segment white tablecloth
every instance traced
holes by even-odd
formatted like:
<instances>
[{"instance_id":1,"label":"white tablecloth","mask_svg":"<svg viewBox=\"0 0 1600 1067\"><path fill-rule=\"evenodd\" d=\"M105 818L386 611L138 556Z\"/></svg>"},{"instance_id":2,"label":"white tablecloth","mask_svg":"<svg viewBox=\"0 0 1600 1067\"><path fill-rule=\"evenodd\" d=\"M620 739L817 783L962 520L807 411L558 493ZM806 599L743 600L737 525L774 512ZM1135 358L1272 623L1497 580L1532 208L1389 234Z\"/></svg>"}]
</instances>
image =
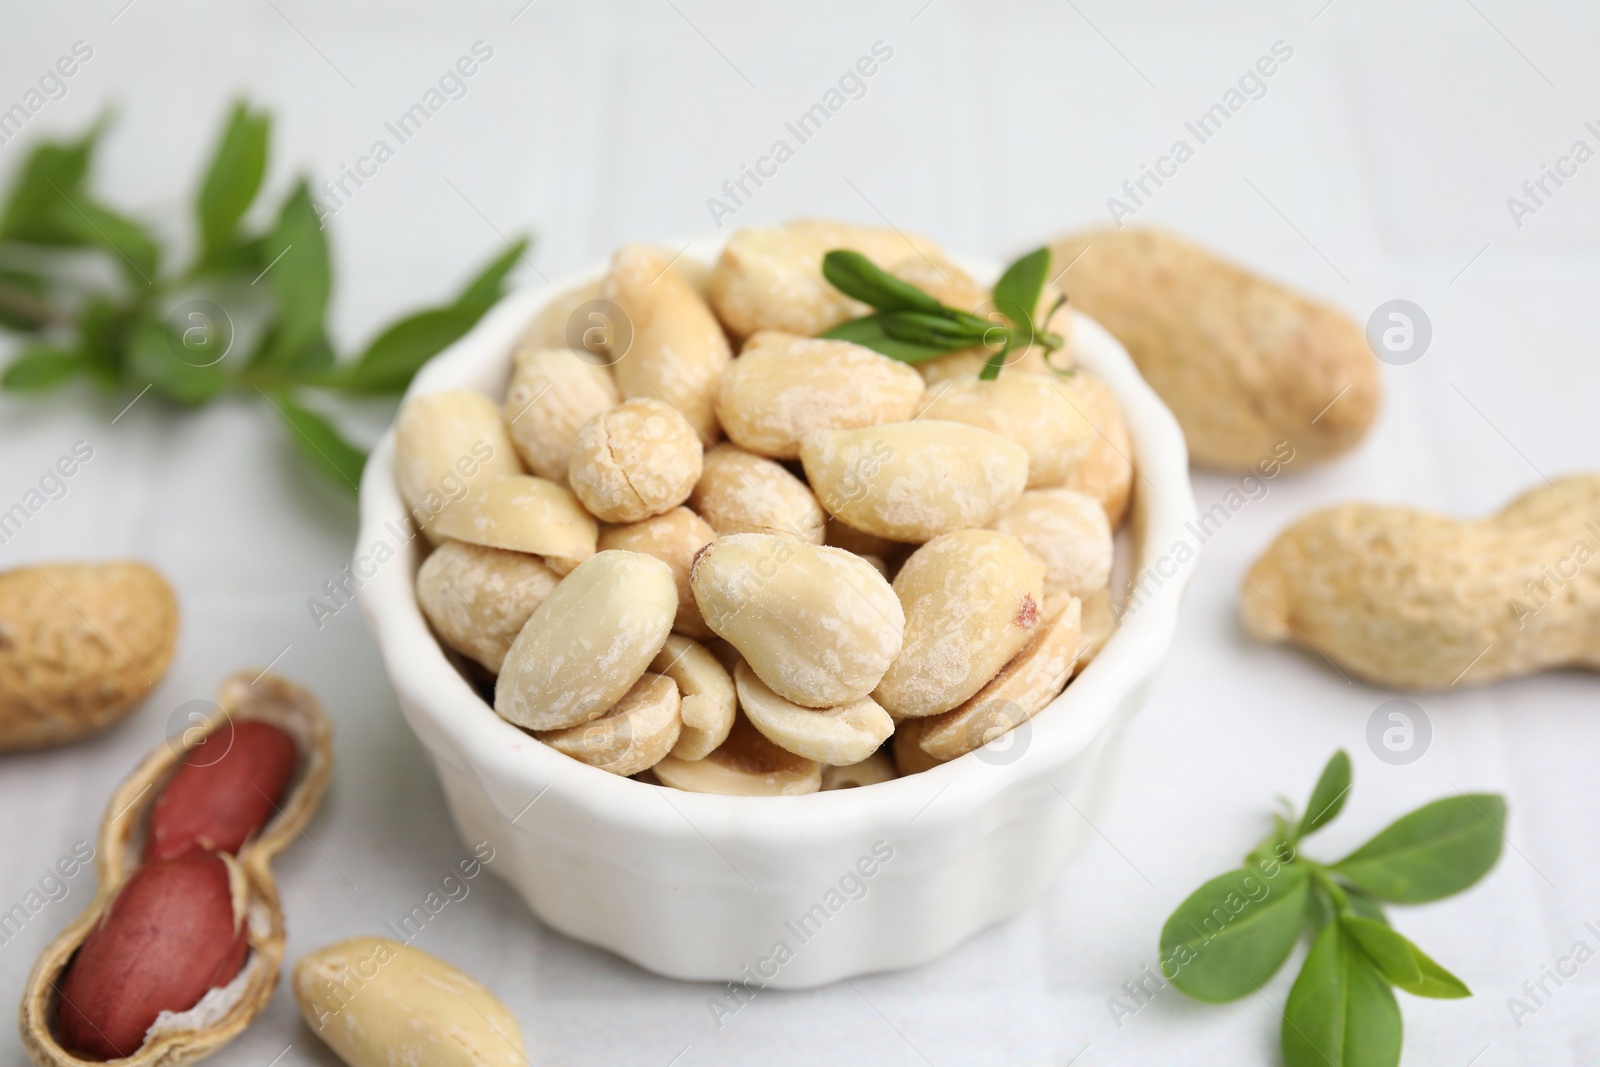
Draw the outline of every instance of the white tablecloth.
<instances>
[{"instance_id":1,"label":"white tablecloth","mask_svg":"<svg viewBox=\"0 0 1600 1067\"><path fill-rule=\"evenodd\" d=\"M1257 998L1211 1008L1166 991L1118 1026L1107 1002L1154 960L1161 921L1195 885L1235 862L1266 830L1275 795L1301 799L1336 746L1355 757L1356 787L1345 814L1315 845L1333 856L1408 808L1459 788L1505 791L1512 806L1505 857L1490 877L1459 899L1395 913L1398 925L1474 988L1467 1002L1404 1000L1408 1064L1600 1063L1600 964L1583 969L1517 1025L1506 1003L1600 920L1597 679L1570 672L1416 699L1433 726L1427 755L1404 767L1380 762L1365 740L1372 710L1394 695L1344 678L1315 657L1248 642L1236 622L1240 574L1278 529L1309 508L1358 496L1481 515L1545 477L1597 465L1600 376L1592 348L1600 234L1600 162L1529 199L1522 186L1594 134L1598 13L1592 6L1444 0L1398 6L1370 0L1305 0L1287 6L908 1L765 6L708 0L503 0L446 14L424 3L320 5L302 1L97 0L83 5L12 5L0 38L0 108L9 106L80 39L94 54L0 155L8 173L38 136L79 129L109 103L120 112L95 179L104 196L186 235L188 194L230 94L244 93L275 111L274 193L297 171L330 178L355 161L478 40L493 54L329 223L336 249L335 335L347 352L396 311L444 294L515 231L535 232L534 269L556 277L629 240L665 240L712 229L708 200L755 162L877 42L893 54L737 211L728 226L819 214L924 231L958 251L1000 257L1067 229L1106 225L1109 196L1365 317L1386 299L1414 300L1432 321L1432 346L1418 363L1386 368L1383 416L1360 450L1334 465L1284 474L1207 543L1171 659L1130 739L1115 806L1038 905L923 969L797 994L766 993L718 1031L705 1004L713 989L664 980L544 929L498 881L480 878L416 942L488 982L517 1014L537 1064L1083 1063L1273 1063L1292 965ZM269 663L318 692L336 717L339 772L318 818L276 865L289 920L289 959L340 936L376 932L412 907L462 854L420 747L404 726L363 620L346 609L317 629L305 603L347 560L356 525L351 500L303 464L264 404L230 400L189 415L147 397L111 425L129 399L75 387L42 401L0 397L0 509L18 500L56 458L86 440L94 457L0 552L0 567L47 559L141 556L169 574L182 599L182 647L160 690L125 725L83 745L0 760L0 907L19 901L75 842L93 837L107 796L185 700L207 696L228 670ZM283 989L217 1064L333 1063ZM0 948L0 999L15 1000L34 955L90 896L90 874ZM1289 54L1204 144L1187 129L1281 41ZM1123 191L1183 138L1196 151L1134 204ZM1197 476L1202 510L1222 497L1232 478ZM381 407L351 414L370 433L387 417ZM22 1059L7 1031L0 1060Z\"/></svg>"}]
</instances>

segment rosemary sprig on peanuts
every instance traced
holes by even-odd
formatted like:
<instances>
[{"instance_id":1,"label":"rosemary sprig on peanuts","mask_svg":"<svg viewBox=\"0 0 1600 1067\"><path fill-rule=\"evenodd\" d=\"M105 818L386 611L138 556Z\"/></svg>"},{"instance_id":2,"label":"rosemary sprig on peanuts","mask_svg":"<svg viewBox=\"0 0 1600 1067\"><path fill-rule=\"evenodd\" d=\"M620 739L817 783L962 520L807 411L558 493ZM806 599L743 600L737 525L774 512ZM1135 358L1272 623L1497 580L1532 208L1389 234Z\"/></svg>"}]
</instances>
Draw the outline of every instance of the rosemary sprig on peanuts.
<instances>
[{"instance_id":1,"label":"rosemary sprig on peanuts","mask_svg":"<svg viewBox=\"0 0 1600 1067\"><path fill-rule=\"evenodd\" d=\"M991 353L978 377L994 381L1013 353L1038 343L1045 351L1046 358L1064 345L1064 338L1044 328L1067 299L1061 295L1036 324L1035 315L1049 272L1051 256L1048 248L1038 248L1009 265L993 288L992 298L997 314L992 318L949 306L921 289L881 269L859 252L841 249L828 252L823 258L823 275L838 291L875 309L876 313L841 323L821 336L853 342L902 362L917 363L981 346Z\"/></svg>"},{"instance_id":2,"label":"rosemary sprig on peanuts","mask_svg":"<svg viewBox=\"0 0 1600 1067\"><path fill-rule=\"evenodd\" d=\"M339 360L325 327L333 274L322 206L303 177L286 194L273 217L254 229L244 220L262 187L268 160L270 116L241 102L231 110L194 198L197 240L186 267L169 269L175 257L151 226L103 203L91 187L90 170L106 122L98 122L76 140L39 142L21 163L0 205L0 328L23 337L21 350L0 375L0 389L36 394L80 378L135 401L146 393L180 407L198 407L230 392L266 398L284 420L304 457L353 492L367 457L304 399L308 392L352 397L400 394L425 361L468 331L503 294L505 279L526 251L526 240L514 240L449 302L401 317L380 331L355 359Z\"/></svg>"}]
</instances>

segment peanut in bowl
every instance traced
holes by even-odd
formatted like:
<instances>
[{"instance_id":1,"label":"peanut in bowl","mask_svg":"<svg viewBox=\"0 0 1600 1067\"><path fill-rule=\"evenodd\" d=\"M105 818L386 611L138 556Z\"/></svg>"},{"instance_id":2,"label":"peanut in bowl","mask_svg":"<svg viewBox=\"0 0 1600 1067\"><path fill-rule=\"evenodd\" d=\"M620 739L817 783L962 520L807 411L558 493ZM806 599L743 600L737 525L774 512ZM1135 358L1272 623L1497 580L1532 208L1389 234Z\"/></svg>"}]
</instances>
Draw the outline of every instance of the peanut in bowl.
<instances>
[{"instance_id":1,"label":"peanut in bowl","mask_svg":"<svg viewBox=\"0 0 1600 1067\"><path fill-rule=\"evenodd\" d=\"M1104 568L1067 541L1038 540L1038 515L1064 512L1027 473L1059 461L1052 425L1018 445L965 395L983 360L962 354L923 368L921 387L876 353L805 337L864 310L809 276L776 317L760 305L772 256L733 280L712 270L724 248L717 239L694 242L670 270L742 354L655 379L626 354L589 380L575 403L454 470L408 461L396 477L396 431L384 437L363 474L358 558L392 553L360 594L408 722L431 754L459 832L507 857L495 867L550 926L668 976L800 987L927 961L1031 902L1060 868L1106 796L1117 741L1168 649L1190 564L1171 560L1194 508L1181 432L1117 343L1086 316L1069 314L1074 363L1120 407L1137 476L1119 555L1141 589L1137 604L1064 690L1037 708L1040 680L1077 661L1085 619L1102 632L1109 598L1087 595ZM537 403L520 349L581 345L600 286L618 268L607 265L513 295L417 376L406 402L468 390L499 416L503 401ZM770 359L781 379L804 357L848 367L849 401L823 406L832 426L808 429L805 411L750 418L773 394L757 364ZM900 245L872 232L835 228L930 291L956 278L992 278L997 272ZM539 605L528 615L464 587L475 556L501 552ZM1018 392L1057 387L1030 348L997 381ZM707 337L632 313L633 346ZM1007 719L972 714L985 690L1026 695ZM607 656L573 654L609 611ZM479 435L469 417L455 432L448 456L470 455ZM423 536L409 526L430 489L460 500L422 509ZM953 581L969 591L960 605L939 602ZM629 427L649 424L653 435L641 448ZM873 490L885 469L900 496ZM1140 560L1168 564L1145 581ZM917 453L937 462L895 465ZM484 683L498 656L499 684Z\"/></svg>"}]
</instances>

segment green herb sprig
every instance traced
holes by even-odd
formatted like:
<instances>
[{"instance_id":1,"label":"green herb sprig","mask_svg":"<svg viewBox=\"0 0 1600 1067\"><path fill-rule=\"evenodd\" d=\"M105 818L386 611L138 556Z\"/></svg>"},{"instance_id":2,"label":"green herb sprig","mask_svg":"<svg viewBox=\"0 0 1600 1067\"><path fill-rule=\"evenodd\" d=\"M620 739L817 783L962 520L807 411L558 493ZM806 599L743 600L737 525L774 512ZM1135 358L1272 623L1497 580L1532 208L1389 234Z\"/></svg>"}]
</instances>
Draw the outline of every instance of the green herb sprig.
<instances>
[{"instance_id":1,"label":"green herb sprig","mask_svg":"<svg viewBox=\"0 0 1600 1067\"><path fill-rule=\"evenodd\" d=\"M917 363L974 347L984 347L992 351L979 376L983 380L995 380L1012 352L1038 342L1049 355L1065 343L1059 335L1040 329L1033 319L1049 272L1050 251L1042 247L1011 263L994 287L992 297L999 317L989 318L948 306L919 288L884 271L858 252L840 249L828 252L823 259L823 276L842 293L875 309L877 313L844 322L821 336L854 342L902 362ZM1043 318L1046 324L1066 299L1063 295Z\"/></svg>"},{"instance_id":2,"label":"green herb sprig","mask_svg":"<svg viewBox=\"0 0 1600 1067\"><path fill-rule=\"evenodd\" d=\"M1438 900L1469 888L1492 868L1500 855L1507 807L1503 797L1490 794L1459 795L1434 801L1400 818L1351 854L1333 863L1316 862L1298 853L1299 842L1334 819L1343 806L1352 781L1349 756L1341 749L1327 763L1299 820L1277 817L1275 831L1246 857L1246 865L1209 881L1187 898L1164 924L1160 940L1163 973L1178 989L1202 1001L1227 1002L1257 991L1279 970L1307 926L1314 932L1313 942L1284 1008L1281 1041L1287 1067L1392 1067L1400 1061L1402 1018L1391 987L1432 999L1470 997L1467 986L1389 925L1382 903L1413 904Z\"/></svg>"},{"instance_id":3,"label":"green herb sprig","mask_svg":"<svg viewBox=\"0 0 1600 1067\"><path fill-rule=\"evenodd\" d=\"M167 269L174 257L147 225L99 201L89 182L94 153L107 124L102 119L76 140L41 142L21 164L0 208L0 328L28 338L0 377L0 389L38 393L82 376L108 391L155 395L182 406L199 406L231 391L265 396L290 428L293 439L312 463L353 490L366 458L327 418L302 402L307 390L352 397L398 395L426 360L464 334L503 294L505 280L528 246L524 238L512 242L448 303L411 313L386 326L354 359L339 360L328 336L325 320L334 281L329 246L316 204L304 178L293 185L270 222L253 231L243 219L260 194L268 160L271 117L241 101L232 108L195 196L196 247L187 267Z\"/></svg>"}]
</instances>

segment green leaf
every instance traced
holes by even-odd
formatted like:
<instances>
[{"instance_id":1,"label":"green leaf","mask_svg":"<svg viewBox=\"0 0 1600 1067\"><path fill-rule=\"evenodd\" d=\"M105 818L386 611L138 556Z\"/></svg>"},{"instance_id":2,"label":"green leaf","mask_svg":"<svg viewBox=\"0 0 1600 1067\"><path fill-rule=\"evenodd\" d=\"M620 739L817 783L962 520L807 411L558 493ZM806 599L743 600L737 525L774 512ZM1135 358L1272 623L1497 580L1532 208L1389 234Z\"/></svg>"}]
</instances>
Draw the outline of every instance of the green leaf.
<instances>
[{"instance_id":1,"label":"green leaf","mask_svg":"<svg viewBox=\"0 0 1600 1067\"><path fill-rule=\"evenodd\" d=\"M1330 758L1317 781L1295 834L1296 840L1310 834L1334 819L1342 809L1351 787L1352 776L1350 760L1347 753L1341 749Z\"/></svg>"},{"instance_id":2,"label":"green leaf","mask_svg":"<svg viewBox=\"0 0 1600 1067\"><path fill-rule=\"evenodd\" d=\"M505 294L504 281L528 249L529 241L524 237L519 237L506 252L492 261L476 276L468 282L456 300L455 308L472 314L474 321L493 306Z\"/></svg>"},{"instance_id":3,"label":"green leaf","mask_svg":"<svg viewBox=\"0 0 1600 1067\"><path fill-rule=\"evenodd\" d=\"M1466 985L1387 924L1347 913L1339 920L1349 935L1371 959L1385 979L1391 984L1415 995L1441 999L1463 998L1472 995Z\"/></svg>"},{"instance_id":4,"label":"green leaf","mask_svg":"<svg viewBox=\"0 0 1600 1067\"><path fill-rule=\"evenodd\" d=\"M992 297L997 307L1013 324L1024 329L1030 336L1034 328L1034 319L1042 290L1048 276L1051 258L1048 247L1042 247L1021 257L1008 266L993 288Z\"/></svg>"},{"instance_id":5,"label":"green leaf","mask_svg":"<svg viewBox=\"0 0 1600 1067\"><path fill-rule=\"evenodd\" d=\"M270 343L258 350L256 360L267 367L286 368L305 365L306 352L323 342L325 316L331 288L331 269L327 242L304 181L299 182L286 200L276 224L261 248L265 262L264 277L274 296L277 312L271 332Z\"/></svg>"},{"instance_id":6,"label":"green leaf","mask_svg":"<svg viewBox=\"0 0 1600 1067\"><path fill-rule=\"evenodd\" d=\"M379 334L346 372L329 382L350 392L366 394L396 394L404 391L421 365L467 332L504 295L503 283L527 247L527 239L520 239L470 280L452 305L421 310L396 321Z\"/></svg>"},{"instance_id":7,"label":"green leaf","mask_svg":"<svg viewBox=\"0 0 1600 1067\"><path fill-rule=\"evenodd\" d=\"M375 339L343 378L341 384L350 392L375 394L403 392L417 371L427 360L467 332L482 314L475 310L450 307L422 311L397 321Z\"/></svg>"},{"instance_id":8,"label":"green leaf","mask_svg":"<svg viewBox=\"0 0 1600 1067\"><path fill-rule=\"evenodd\" d=\"M134 285L150 286L155 283L159 271L160 247L144 225L94 201L85 194L74 197L64 197L53 209L59 217L57 223L63 232L74 234L81 244L100 247L110 252L114 261Z\"/></svg>"},{"instance_id":9,"label":"green leaf","mask_svg":"<svg viewBox=\"0 0 1600 1067\"><path fill-rule=\"evenodd\" d=\"M61 229L56 209L63 196L77 195L81 190L94 150L105 124L96 122L79 140L68 142L45 141L36 146L20 167L0 218L0 239L51 245L78 245L84 243L78 233Z\"/></svg>"},{"instance_id":10,"label":"green leaf","mask_svg":"<svg viewBox=\"0 0 1600 1067\"><path fill-rule=\"evenodd\" d=\"M301 405L287 391L279 391L271 400L291 429L293 438L303 454L331 477L353 493L357 491L362 471L367 457L366 453L347 442L325 417Z\"/></svg>"},{"instance_id":11,"label":"green leaf","mask_svg":"<svg viewBox=\"0 0 1600 1067\"><path fill-rule=\"evenodd\" d=\"M1399 1063L1403 1034L1401 1013L1390 989L1369 959L1343 931L1340 923L1329 923L1317 937L1290 992L1284 1011L1281 1042L1286 1067L1394 1067Z\"/></svg>"},{"instance_id":12,"label":"green leaf","mask_svg":"<svg viewBox=\"0 0 1600 1067\"><path fill-rule=\"evenodd\" d=\"M855 251L840 249L827 252L823 259L823 275L839 291L880 311L910 311L939 312L943 306L936 298L882 270L863 255Z\"/></svg>"},{"instance_id":13,"label":"green leaf","mask_svg":"<svg viewBox=\"0 0 1600 1067\"><path fill-rule=\"evenodd\" d=\"M1014 338L1008 333L1002 347L988 358L978 376L981 381L993 381L997 379L1013 350Z\"/></svg>"},{"instance_id":14,"label":"green leaf","mask_svg":"<svg viewBox=\"0 0 1600 1067\"><path fill-rule=\"evenodd\" d=\"M196 366L183 357L187 354L180 341L162 322L153 318L139 318L128 332L127 373L134 382L148 381L157 394L180 404L195 406L210 400L227 384L227 377L219 364Z\"/></svg>"},{"instance_id":15,"label":"green leaf","mask_svg":"<svg viewBox=\"0 0 1600 1067\"><path fill-rule=\"evenodd\" d=\"M128 313L103 296L92 296L79 313L77 328L79 349L87 371L102 387L113 387L121 381L126 355L125 337L129 321Z\"/></svg>"},{"instance_id":16,"label":"green leaf","mask_svg":"<svg viewBox=\"0 0 1600 1067\"><path fill-rule=\"evenodd\" d=\"M951 351L955 351L981 344L989 331L994 328L994 324L984 323L978 328L942 315L919 312L887 312L876 316L886 334L894 339L930 347L939 347Z\"/></svg>"},{"instance_id":17,"label":"green leaf","mask_svg":"<svg viewBox=\"0 0 1600 1067\"><path fill-rule=\"evenodd\" d=\"M1351 912L1361 917L1386 925L1388 920L1382 909L1380 902L1364 893L1347 887L1346 892L1347 904Z\"/></svg>"},{"instance_id":18,"label":"green leaf","mask_svg":"<svg viewBox=\"0 0 1600 1067\"><path fill-rule=\"evenodd\" d=\"M60 316L60 312L48 303L49 286L43 276L25 271L0 268L0 327L19 332L34 332L50 324Z\"/></svg>"},{"instance_id":19,"label":"green leaf","mask_svg":"<svg viewBox=\"0 0 1600 1067\"><path fill-rule=\"evenodd\" d=\"M1507 804L1499 795L1477 794L1445 798L1426 805L1398 819L1364 845L1331 867L1341 876L1379 899L1397 903L1420 903L1439 899L1466 889L1485 875L1495 864L1501 851Z\"/></svg>"},{"instance_id":20,"label":"green leaf","mask_svg":"<svg viewBox=\"0 0 1600 1067\"><path fill-rule=\"evenodd\" d=\"M1179 905L1162 929L1160 945L1162 961L1172 960L1177 970L1170 980L1182 991L1201 1000L1217 1002L1232 1000L1256 990L1279 969L1295 944L1306 908L1309 872L1303 865L1291 864L1279 867L1276 876L1267 879L1257 868L1241 868L1210 880Z\"/></svg>"},{"instance_id":21,"label":"green leaf","mask_svg":"<svg viewBox=\"0 0 1600 1067\"><path fill-rule=\"evenodd\" d=\"M882 315L872 315L844 322L823 333L820 337L849 341L864 346L896 360L913 364L937 358L959 349L935 347L899 340L891 337L885 328Z\"/></svg>"},{"instance_id":22,"label":"green leaf","mask_svg":"<svg viewBox=\"0 0 1600 1067\"><path fill-rule=\"evenodd\" d=\"M60 385L84 369L83 361L76 352L55 346L36 346L25 350L9 364L0 379L0 388L20 392L42 392Z\"/></svg>"},{"instance_id":23,"label":"green leaf","mask_svg":"<svg viewBox=\"0 0 1600 1067\"><path fill-rule=\"evenodd\" d=\"M237 225L259 191L266 168L271 119L265 112L253 113L242 100L234 105L200 188L196 207L201 235L203 260L211 261L220 257L235 243Z\"/></svg>"}]
</instances>

